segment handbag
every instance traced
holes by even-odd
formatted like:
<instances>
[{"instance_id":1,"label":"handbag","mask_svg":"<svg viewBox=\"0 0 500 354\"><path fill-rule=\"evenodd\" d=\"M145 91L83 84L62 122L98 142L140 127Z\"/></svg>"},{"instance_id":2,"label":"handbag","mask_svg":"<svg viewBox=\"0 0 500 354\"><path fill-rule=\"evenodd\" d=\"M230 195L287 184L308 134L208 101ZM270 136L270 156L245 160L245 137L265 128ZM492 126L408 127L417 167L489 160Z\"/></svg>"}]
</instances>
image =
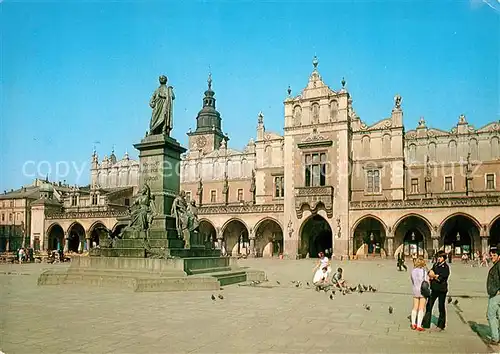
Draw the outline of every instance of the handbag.
<instances>
[{"instance_id":1,"label":"handbag","mask_svg":"<svg viewBox=\"0 0 500 354\"><path fill-rule=\"evenodd\" d=\"M422 282L420 290L422 296L426 298L429 298L431 294L431 291L429 282L425 280L425 269L422 269L424 273L424 279Z\"/></svg>"}]
</instances>

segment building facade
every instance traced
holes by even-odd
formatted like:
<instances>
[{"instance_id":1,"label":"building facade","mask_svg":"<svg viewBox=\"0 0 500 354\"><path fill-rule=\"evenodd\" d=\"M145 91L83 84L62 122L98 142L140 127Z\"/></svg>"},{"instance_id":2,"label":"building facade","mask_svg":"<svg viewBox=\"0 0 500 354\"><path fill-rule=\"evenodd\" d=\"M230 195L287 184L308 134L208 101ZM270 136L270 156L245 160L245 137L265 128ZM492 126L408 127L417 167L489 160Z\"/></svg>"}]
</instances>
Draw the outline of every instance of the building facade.
<instances>
[{"instance_id":1,"label":"building facade","mask_svg":"<svg viewBox=\"0 0 500 354\"><path fill-rule=\"evenodd\" d=\"M262 112L256 118L256 140L251 139L244 151L236 151L228 147L228 138L220 130L220 116L216 110L210 81L203 108L197 116L197 130L189 133L189 149L182 163L181 186L198 203L204 231L232 254L248 247L251 254L268 256L282 252L290 257L316 256L318 252L331 248L336 255L393 255L399 252L429 255L443 248L455 256L487 251L488 245L500 242L500 190L497 180L500 169L500 122L496 121L478 129L469 124L465 116L460 115L456 126L449 131L429 128L422 117L416 129L406 130L403 124L402 98L397 94L389 116L368 127L357 115L353 106L353 99L342 80L339 90L331 89L322 81L316 58L307 85L298 95L292 95L290 89L284 103L284 135L266 131ZM213 114L209 117L206 112L209 105Z\"/></svg>"},{"instance_id":2,"label":"building facade","mask_svg":"<svg viewBox=\"0 0 500 354\"><path fill-rule=\"evenodd\" d=\"M265 257L283 254L291 258L316 256L318 252L331 249L336 255L365 256L369 255L392 256L400 252L421 254L427 257L440 248L460 257L463 253L486 252L488 245L500 243L500 187L497 180L500 173L500 122L496 121L478 129L472 126L464 115L459 116L455 127L448 131L430 128L422 117L415 129L406 130L403 121L403 101L397 94L387 117L368 127L357 115L344 79L336 90L325 84L318 70L318 61L314 58L312 71L304 89L293 95L290 89L284 102L283 135L266 130L264 113L259 113L256 118L256 132L241 152L229 147L229 136L222 131L222 118L216 107L216 100L210 77L196 121L196 130L188 132L188 147L180 166L181 189L185 190L187 198L195 200L198 206L201 233L215 245L234 255L241 253ZM115 231L125 225L118 218L127 214L127 208L137 190L140 172L138 163L127 156L118 161L113 153L100 162L93 152L90 186L78 188L74 187L57 196L46 194L29 203L31 244L38 233L43 248L63 247L76 251L90 248L98 242L96 230L103 227Z\"/></svg>"}]
</instances>

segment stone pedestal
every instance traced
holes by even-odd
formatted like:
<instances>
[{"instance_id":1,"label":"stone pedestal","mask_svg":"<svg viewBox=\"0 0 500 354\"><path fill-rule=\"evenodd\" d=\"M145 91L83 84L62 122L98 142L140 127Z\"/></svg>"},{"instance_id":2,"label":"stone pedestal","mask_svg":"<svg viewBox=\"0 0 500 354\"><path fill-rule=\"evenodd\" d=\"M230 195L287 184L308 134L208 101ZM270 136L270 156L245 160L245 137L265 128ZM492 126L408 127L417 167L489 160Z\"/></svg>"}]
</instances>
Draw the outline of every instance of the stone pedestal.
<instances>
[{"instance_id":1,"label":"stone pedestal","mask_svg":"<svg viewBox=\"0 0 500 354\"><path fill-rule=\"evenodd\" d=\"M169 217L171 213L172 202L180 190L180 168L181 154L187 151L176 140L165 135L150 135L146 137L139 143L133 146L139 150L140 174L139 188L141 189L146 183L149 187L152 195L155 199L156 216L151 226L151 230L159 230L164 231L170 228L175 229L175 221Z\"/></svg>"}]
</instances>

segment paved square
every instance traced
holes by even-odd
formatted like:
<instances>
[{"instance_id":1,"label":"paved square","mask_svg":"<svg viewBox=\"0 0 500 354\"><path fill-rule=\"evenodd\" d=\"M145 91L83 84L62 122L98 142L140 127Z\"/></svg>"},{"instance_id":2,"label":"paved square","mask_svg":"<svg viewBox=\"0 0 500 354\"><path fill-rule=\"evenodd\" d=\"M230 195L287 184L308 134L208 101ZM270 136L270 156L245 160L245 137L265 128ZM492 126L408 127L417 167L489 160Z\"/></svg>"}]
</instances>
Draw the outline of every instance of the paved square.
<instances>
[{"instance_id":1,"label":"paved square","mask_svg":"<svg viewBox=\"0 0 500 354\"><path fill-rule=\"evenodd\" d=\"M457 263L451 264L450 296L459 296L459 306L448 305L448 324L444 333L420 332L410 331L408 316L411 310L411 302L409 273L396 271L395 262L381 261L338 262L345 269L347 281L371 284L380 290L374 293L338 295L332 300L324 293L304 288L297 288L289 281L294 280L311 281L314 260L276 260L254 259L240 261L241 265L266 271L269 281L259 288L234 285L225 287L221 292L225 299L212 301L210 292L140 293L117 289L67 285L37 287L36 282L41 269L49 267L62 268L68 265L0 265L0 297L1 319L0 348L5 354L22 353L296 353L368 352L389 353L485 353L493 352L473 330L485 331L487 327L485 283L487 268L473 268ZM390 304L396 309L392 315L387 312ZM364 309L362 304L370 304L370 312Z\"/></svg>"}]
</instances>

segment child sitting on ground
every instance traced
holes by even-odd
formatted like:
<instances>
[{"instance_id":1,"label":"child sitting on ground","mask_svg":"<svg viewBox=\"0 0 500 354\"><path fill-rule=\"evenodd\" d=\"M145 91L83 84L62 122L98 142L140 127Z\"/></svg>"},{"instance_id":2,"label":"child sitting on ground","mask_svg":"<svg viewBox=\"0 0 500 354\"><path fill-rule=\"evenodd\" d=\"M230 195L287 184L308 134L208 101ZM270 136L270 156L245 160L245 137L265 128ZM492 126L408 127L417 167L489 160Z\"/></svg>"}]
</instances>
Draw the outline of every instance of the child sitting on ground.
<instances>
[{"instance_id":1,"label":"child sitting on ground","mask_svg":"<svg viewBox=\"0 0 500 354\"><path fill-rule=\"evenodd\" d=\"M345 281L343 278L343 269L338 267L337 272L335 272L332 278L332 283L339 288L343 290L344 290L345 286Z\"/></svg>"},{"instance_id":2,"label":"child sitting on ground","mask_svg":"<svg viewBox=\"0 0 500 354\"><path fill-rule=\"evenodd\" d=\"M316 272L313 280L313 284L316 286L316 290L321 290L327 287L328 287L329 283L328 279L329 277L328 267L323 267L320 272Z\"/></svg>"}]
</instances>

